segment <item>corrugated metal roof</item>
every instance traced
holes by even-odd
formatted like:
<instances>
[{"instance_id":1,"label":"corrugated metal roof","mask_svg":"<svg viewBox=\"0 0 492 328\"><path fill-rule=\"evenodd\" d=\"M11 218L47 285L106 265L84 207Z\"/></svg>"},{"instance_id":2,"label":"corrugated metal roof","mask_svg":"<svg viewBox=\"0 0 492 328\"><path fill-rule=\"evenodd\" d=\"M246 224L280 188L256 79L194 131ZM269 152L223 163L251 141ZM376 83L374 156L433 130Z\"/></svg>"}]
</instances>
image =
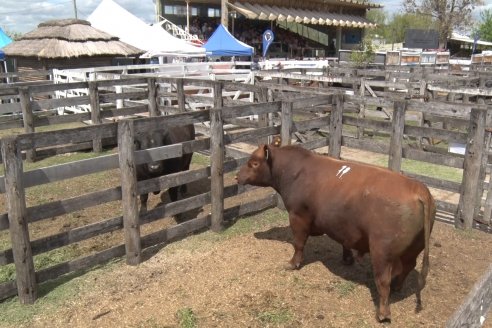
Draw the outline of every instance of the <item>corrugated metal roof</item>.
<instances>
[{"instance_id":1,"label":"corrugated metal roof","mask_svg":"<svg viewBox=\"0 0 492 328\"><path fill-rule=\"evenodd\" d=\"M372 28L377 26L370 22L364 17L351 15L339 14L327 12L314 11L282 7L254 4L246 2L236 2L234 3L229 3L230 6L249 19L254 19L274 21L274 20L310 24L315 24L333 26L340 26L364 28Z\"/></svg>"}]
</instances>

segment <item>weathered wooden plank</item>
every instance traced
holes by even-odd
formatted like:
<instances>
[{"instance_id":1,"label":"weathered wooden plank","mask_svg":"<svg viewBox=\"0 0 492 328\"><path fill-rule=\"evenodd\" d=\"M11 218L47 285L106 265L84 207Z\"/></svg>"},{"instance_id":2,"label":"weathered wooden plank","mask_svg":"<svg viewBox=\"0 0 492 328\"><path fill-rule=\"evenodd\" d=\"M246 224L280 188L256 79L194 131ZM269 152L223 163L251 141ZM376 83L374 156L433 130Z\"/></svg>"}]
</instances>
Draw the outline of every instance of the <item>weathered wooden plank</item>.
<instances>
[{"instance_id":1,"label":"weathered wooden plank","mask_svg":"<svg viewBox=\"0 0 492 328\"><path fill-rule=\"evenodd\" d=\"M329 130L330 132L329 147L328 151L329 155L335 158L340 158L341 148L342 143L343 111L343 95L338 94L333 97L334 105L334 110L331 111L330 118Z\"/></svg>"},{"instance_id":2,"label":"weathered wooden plank","mask_svg":"<svg viewBox=\"0 0 492 328\"><path fill-rule=\"evenodd\" d=\"M454 192L459 193L461 184L457 182L444 180L427 176L422 175L409 172L405 171L401 172L405 175L420 181L427 185L427 186L443 190L451 191Z\"/></svg>"},{"instance_id":3,"label":"weathered wooden plank","mask_svg":"<svg viewBox=\"0 0 492 328\"><path fill-rule=\"evenodd\" d=\"M461 155L453 154L449 154L447 155L424 151L406 146L404 146L402 151L404 159L405 158L425 162L440 165L463 169L462 168L464 159Z\"/></svg>"},{"instance_id":4,"label":"weathered wooden plank","mask_svg":"<svg viewBox=\"0 0 492 328\"><path fill-rule=\"evenodd\" d=\"M458 228L472 229L473 225L473 220L476 214L475 209L477 190L476 186L479 184L480 169L485 141L485 132L486 110L477 109L473 108L470 117L470 124L463 168L464 168L462 188L455 224Z\"/></svg>"},{"instance_id":5,"label":"weathered wooden plank","mask_svg":"<svg viewBox=\"0 0 492 328\"><path fill-rule=\"evenodd\" d=\"M277 195L274 193L258 200L253 201L245 203L224 209L224 219L228 221L231 220L236 219L241 216L242 216L263 210L277 206Z\"/></svg>"},{"instance_id":6,"label":"weathered wooden plank","mask_svg":"<svg viewBox=\"0 0 492 328\"><path fill-rule=\"evenodd\" d=\"M39 271L36 274L37 281L40 283L57 278L65 274L72 272L81 271L106 262L110 260L118 257L122 257L125 253L125 245L118 245L102 251L80 258L71 261L67 261Z\"/></svg>"},{"instance_id":7,"label":"weathered wooden plank","mask_svg":"<svg viewBox=\"0 0 492 328\"><path fill-rule=\"evenodd\" d=\"M388 167L391 171L399 172L401 168L402 154L402 146L404 126L405 121L406 101L401 101L399 102L395 102L393 111L391 136L389 148L389 152Z\"/></svg>"},{"instance_id":8,"label":"weathered wooden plank","mask_svg":"<svg viewBox=\"0 0 492 328\"><path fill-rule=\"evenodd\" d=\"M33 255L39 254L61 247L65 246L91 238L100 235L121 229L123 228L123 219L122 216L102 221L80 227L38 239L31 242L31 246ZM13 263L12 249L8 249L0 252L0 265L3 265Z\"/></svg>"},{"instance_id":9,"label":"weathered wooden plank","mask_svg":"<svg viewBox=\"0 0 492 328\"><path fill-rule=\"evenodd\" d=\"M292 101L294 110L300 109L307 110L311 107L316 107L316 106L332 104L333 100L333 95L326 95L326 96L306 97L300 99L296 99Z\"/></svg>"},{"instance_id":10,"label":"weathered wooden plank","mask_svg":"<svg viewBox=\"0 0 492 328\"><path fill-rule=\"evenodd\" d=\"M490 265L485 274L481 276L480 280L475 284L464 302L460 307L450 318L446 324L446 328L477 327L482 327L487 315L490 314L489 311L492 306L492 265Z\"/></svg>"},{"instance_id":11,"label":"weathered wooden plank","mask_svg":"<svg viewBox=\"0 0 492 328\"><path fill-rule=\"evenodd\" d=\"M13 280L0 284L0 301L11 297L17 295L17 286L15 281Z\"/></svg>"},{"instance_id":12,"label":"weathered wooden plank","mask_svg":"<svg viewBox=\"0 0 492 328\"><path fill-rule=\"evenodd\" d=\"M281 140L282 146L289 145L291 144L291 140L293 131L293 118L292 113L293 107L293 103L289 102L283 101L281 107L281 133L280 131L281 136Z\"/></svg>"},{"instance_id":13,"label":"weathered wooden plank","mask_svg":"<svg viewBox=\"0 0 492 328\"><path fill-rule=\"evenodd\" d=\"M216 232L223 229L224 192L223 163L224 165L224 138L223 123L222 100L222 84L214 84L214 108L210 112L210 150L211 154L210 158L211 162L211 229Z\"/></svg>"},{"instance_id":14,"label":"weathered wooden plank","mask_svg":"<svg viewBox=\"0 0 492 328\"><path fill-rule=\"evenodd\" d=\"M135 134L132 120L121 120L118 125L118 137L119 163L121 175L122 203L125 241L126 263L130 265L138 265L141 261L141 247L140 234L139 215L137 197L137 189L136 162L134 152L134 146Z\"/></svg>"},{"instance_id":15,"label":"weathered wooden plank","mask_svg":"<svg viewBox=\"0 0 492 328\"><path fill-rule=\"evenodd\" d=\"M5 175L6 200L10 223L9 227L16 272L16 282L19 299L22 304L33 304L37 298L37 285L29 235L25 194L22 176L23 168L21 154L16 137L8 137L2 140L1 145L2 158L4 159Z\"/></svg>"},{"instance_id":16,"label":"weathered wooden plank","mask_svg":"<svg viewBox=\"0 0 492 328\"><path fill-rule=\"evenodd\" d=\"M91 81L89 84L89 94L91 111L90 115L91 119L91 123L94 125L98 125L102 123L101 116L101 112L99 98L99 92L97 82ZM93 152L102 152L102 139L96 134L93 139Z\"/></svg>"},{"instance_id":17,"label":"weathered wooden plank","mask_svg":"<svg viewBox=\"0 0 492 328\"><path fill-rule=\"evenodd\" d=\"M280 126L273 126L271 127L267 127L255 129L253 130L236 132L232 133L228 133L224 135L224 144L226 145L234 143L247 141L250 140L256 140L260 138L272 135L279 134L280 132Z\"/></svg>"},{"instance_id":18,"label":"weathered wooden plank","mask_svg":"<svg viewBox=\"0 0 492 328\"><path fill-rule=\"evenodd\" d=\"M33 133L35 130L34 122L33 111L31 104L31 95L28 88L20 88L19 90L20 96L20 100L23 118L24 128L24 133ZM33 148L26 151L26 158L29 162L33 162L35 159L35 149Z\"/></svg>"}]
</instances>

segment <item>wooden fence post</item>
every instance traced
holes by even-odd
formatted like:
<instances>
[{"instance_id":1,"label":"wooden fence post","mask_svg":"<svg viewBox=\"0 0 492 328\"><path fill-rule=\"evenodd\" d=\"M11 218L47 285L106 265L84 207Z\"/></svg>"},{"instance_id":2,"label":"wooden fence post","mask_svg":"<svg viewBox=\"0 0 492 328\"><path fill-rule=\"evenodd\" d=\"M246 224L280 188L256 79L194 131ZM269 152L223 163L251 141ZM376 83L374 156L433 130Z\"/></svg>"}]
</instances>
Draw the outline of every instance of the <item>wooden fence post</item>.
<instances>
[{"instance_id":1,"label":"wooden fence post","mask_svg":"<svg viewBox=\"0 0 492 328\"><path fill-rule=\"evenodd\" d=\"M330 116L330 122L329 131L330 135L329 142L329 147L328 151L329 155L335 158L340 158L341 150L342 139L343 117L343 106L344 108L343 99L343 95L339 94L335 94L333 98L333 107Z\"/></svg>"},{"instance_id":2,"label":"wooden fence post","mask_svg":"<svg viewBox=\"0 0 492 328\"><path fill-rule=\"evenodd\" d=\"M269 121L269 115L268 113L266 114L259 114L258 117L258 127L265 127L270 126ZM268 98L268 91L266 88L262 88L258 93L257 97L259 101L260 102L267 102ZM265 144L269 143L269 138L270 137L260 138L259 142Z\"/></svg>"},{"instance_id":3,"label":"wooden fence post","mask_svg":"<svg viewBox=\"0 0 492 328\"><path fill-rule=\"evenodd\" d=\"M31 133L35 132L34 118L31 105L31 96L28 86L19 88L20 101L23 117L24 129L25 133ZM26 150L26 160L30 162L36 161L35 160L36 155L35 150L36 149Z\"/></svg>"},{"instance_id":4,"label":"wooden fence post","mask_svg":"<svg viewBox=\"0 0 492 328\"><path fill-rule=\"evenodd\" d=\"M148 94L149 110L149 114L152 118L160 115L157 104L157 86L155 78L149 78L148 81Z\"/></svg>"},{"instance_id":5,"label":"wooden fence post","mask_svg":"<svg viewBox=\"0 0 492 328\"><path fill-rule=\"evenodd\" d=\"M480 169L484 145L486 114L486 110L478 108L472 108L470 115L470 123L467 140L464 163L463 174L459 204L455 218L455 226L459 228L471 229L473 226L473 220L475 216L475 211L476 197L481 196L477 194L477 185L479 185Z\"/></svg>"},{"instance_id":6,"label":"wooden fence post","mask_svg":"<svg viewBox=\"0 0 492 328\"><path fill-rule=\"evenodd\" d=\"M130 265L138 265L141 261L141 247L138 202L137 198L138 196L136 172L136 166L134 152L134 128L133 121L128 119L119 121L118 128L118 139L119 161L121 176L122 200L123 218L125 241L126 259L126 263Z\"/></svg>"},{"instance_id":7,"label":"wooden fence post","mask_svg":"<svg viewBox=\"0 0 492 328\"><path fill-rule=\"evenodd\" d=\"M88 82L89 88L89 93L91 112L91 121L93 125L98 125L102 123L100 109L99 93L97 84L96 80ZM102 152L102 139L98 136L93 137L93 152Z\"/></svg>"},{"instance_id":8,"label":"wooden fence post","mask_svg":"<svg viewBox=\"0 0 492 328\"><path fill-rule=\"evenodd\" d=\"M359 109L358 118L363 119L365 118L365 109L366 109L364 96L365 98L365 91L366 87L365 83L366 83L364 78L361 78L361 83L359 93L360 98L361 96L361 103L360 101ZM357 128L357 134L356 138L358 139L364 137L364 128L359 126Z\"/></svg>"},{"instance_id":9,"label":"wooden fence post","mask_svg":"<svg viewBox=\"0 0 492 328\"><path fill-rule=\"evenodd\" d=\"M400 172L402 159L402 143L404 131L405 117L406 105L407 105L406 101L394 101L394 107L392 121L392 129L389 149L389 153L388 168L393 171Z\"/></svg>"},{"instance_id":10,"label":"wooden fence post","mask_svg":"<svg viewBox=\"0 0 492 328\"><path fill-rule=\"evenodd\" d=\"M211 229L216 232L221 231L223 227L224 195L224 182L223 175L224 153L223 128L222 107L223 107L222 90L222 83L216 82L214 85L214 107L210 111L210 125L211 179Z\"/></svg>"},{"instance_id":11,"label":"wooden fence post","mask_svg":"<svg viewBox=\"0 0 492 328\"><path fill-rule=\"evenodd\" d=\"M13 254L16 272L16 280L19 299L22 304L33 304L37 298L37 288L36 279L28 228L26 203L25 198L25 190L23 184L23 168L21 152L18 147L16 137L8 137L2 140L2 155L5 171L5 182L6 198L9 221L10 234Z\"/></svg>"},{"instance_id":12,"label":"wooden fence post","mask_svg":"<svg viewBox=\"0 0 492 328\"><path fill-rule=\"evenodd\" d=\"M283 146L292 144L291 143L292 130L293 120L292 115L293 103L291 102L283 101L281 105L281 145Z\"/></svg>"},{"instance_id":13,"label":"wooden fence post","mask_svg":"<svg viewBox=\"0 0 492 328\"><path fill-rule=\"evenodd\" d=\"M184 83L184 79L180 78L179 77L176 81L177 95L177 97L179 112L184 113L186 109L185 106L186 106L185 99Z\"/></svg>"}]
</instances>

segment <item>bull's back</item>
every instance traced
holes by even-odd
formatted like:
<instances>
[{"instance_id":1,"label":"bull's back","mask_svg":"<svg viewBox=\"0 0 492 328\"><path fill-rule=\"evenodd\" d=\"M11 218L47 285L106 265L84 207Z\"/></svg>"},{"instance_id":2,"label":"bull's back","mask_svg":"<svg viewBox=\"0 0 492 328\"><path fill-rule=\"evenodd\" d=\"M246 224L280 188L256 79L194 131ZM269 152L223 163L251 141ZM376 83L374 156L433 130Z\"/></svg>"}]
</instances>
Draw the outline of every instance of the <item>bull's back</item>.
<instances>
[{"instance_id":1,"label":"bull's back","mask_svg":"<svg viewBox=\"0 0 492 328\"><path fill-rule=\"evenodd\" d=\"M435 207L433 199L427 187L419 182L395 172L369 165L342 161L316 156L309 162L311 169L306 171L306 192L300 193L304 197L302 207L310 209L310 214L313 220L313 228L315 234L325 233L334 239L356 249L361 247L358 243L362 240L385 238L394 238L395 247L403 248L410 244L415 236L423 231L424 217L422 202L426 202L430 206Z\"/></svg>"}]
</instances>

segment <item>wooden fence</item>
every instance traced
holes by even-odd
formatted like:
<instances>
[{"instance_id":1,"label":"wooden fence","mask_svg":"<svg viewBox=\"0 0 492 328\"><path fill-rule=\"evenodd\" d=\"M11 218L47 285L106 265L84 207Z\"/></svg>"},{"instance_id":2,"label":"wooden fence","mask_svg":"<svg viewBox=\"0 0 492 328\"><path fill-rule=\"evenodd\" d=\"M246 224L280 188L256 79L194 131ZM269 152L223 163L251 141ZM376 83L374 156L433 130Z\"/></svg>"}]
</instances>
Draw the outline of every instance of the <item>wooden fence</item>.
<instances>
[{"instance_id":1,"label":"wooden fence","mask_svg":"<svg viewBox=\"0 0 492 328\"><path fill-rule=\"evenodd\" d=\"M19 93L50 92L58 88L88 87L92 92L89 97L78 97L60 100L36 100L26 95L21 103L0 105L0 110L20 106L26 118L32 109L62 106L72 102L91 105L91 113L52 117L54 121L71 119L92 120L93 125L80 128L47 132L31 132L2 139L2 148L5 176L0 179L0 192L5 193L8 212L0 215L0 231L9 229L11 248L0 252L0 265L15 264L16 279L0 283L0 299L18 294L22 303L32 303L36 299L38 284L70 272L82 270L126 254L127 262L132 265L141 261L142 249L184 237L192 232L208 228L219 231L226 222L239 216L276 205L277 201L273 194L245 204L226 207L224 200L251 189L224 184L224 174L235 170L248 159L243 152L229 148L230 144L256 140L280 133L285 144L302 139L302 146L312 150L327 147L330 156L343 157L342 147L361 149L387 155L389 169L400 171L402 161L408 159L463 169L463 183L448 181L410 172L403 172L433 187L460 193L459 204L438 201L438 210L456 215L454 225L461 227L477 227L490 232L490 216L492 200L491 184L486 181L491 136L489 106L483 104L423 102L419 99L381 98L360 94L348 95L335 89L308 88L284 84L260 83L256 85L198 80L153 78L131 78L117 81L100 81L51 86L31 86L19 89ZM122 185L28 207L25 197L25 188L119 168ZM114 201L120 202L124 214L30 241L29 227L34 223ZM124 232L124 243L40 270L34 269L33 256L104 234L120 230ZM208 167L136 183L133 167L137 164L197 151L210 152L210 163ZM207 135L194 141L147 150L132 152L133 138L138 134L160 129L166 125L204 124L211 126ZM69 152L85 144L99 152L105 140L117 141L119 154L111 155L24 172L22 158L32 152L41 155ZM196 181L209 178L210 191L153 209L144 214L137 213L136 195ZM142 225L186 211L208 205L211 212L180 224L144 235L139 231ZM213 98L208 99L211 109L184 112L184 103L195 100L198 95L188 95L183 91L186 84L200 85L212 89ZM465 155L454 154L433 145L423 145L423 138L460 142L467 145ZM444 119L450 128L415 125L415 113L423 113ZM100 87L113 86L118 83L148 85L145 91L113 93L106 89L104 95L98 92ZM230 90L253 92L260 103L251 104L223 97ZM154 117L103 124L101 118L133 114L145 111ZM102 99L124 100L124 108L117 109L100 107ZM156 86L160 83L173 83L176 87L172 94L160 92ZM379 115L376 106L382 106L389 112L391 121ZM160 97L172 97L177 100L170 105L161 105ZM226 124L243 127L237 130L225 131ZM18 126L30 126L29 119L23 119ZM146 99L145 104L135 105L138 99ZM237 159L226 161L224 154ZM176 114L159 116L159 112Z\"/></svg>"}]
</instances>

